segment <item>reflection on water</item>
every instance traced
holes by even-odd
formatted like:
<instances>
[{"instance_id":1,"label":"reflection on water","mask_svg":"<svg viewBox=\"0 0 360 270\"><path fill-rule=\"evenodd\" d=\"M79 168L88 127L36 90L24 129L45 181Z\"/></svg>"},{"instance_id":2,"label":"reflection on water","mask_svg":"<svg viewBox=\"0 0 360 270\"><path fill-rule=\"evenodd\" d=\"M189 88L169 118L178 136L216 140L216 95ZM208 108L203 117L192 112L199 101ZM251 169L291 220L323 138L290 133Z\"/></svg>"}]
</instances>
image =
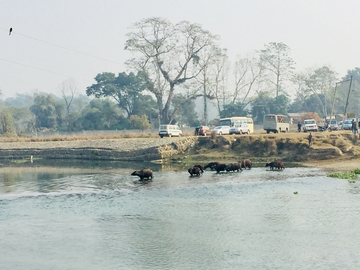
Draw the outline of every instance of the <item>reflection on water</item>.
<instances>
[{"instance_id":1,"label":"reflection on water","mask_svg":"<svg viewBox=\"0 0 360 270\"><path fill-rule=\"evenodd\" d=\"M99 166L56 166L30 168L24 167L0 171L0 263L3 269L359 269L360 263L358 253L360 215L359 180L352 184L345 180L328 178L325 172L311 168L288 168L283 171L268 171L263 166L238 173L215 173L207 170L201 177L190 177L185 168L163 168L158 164L113 163ZM130 175L133 170L151 166L154 171L154 180L142 182Z\"/></svg>"}]
</instances>

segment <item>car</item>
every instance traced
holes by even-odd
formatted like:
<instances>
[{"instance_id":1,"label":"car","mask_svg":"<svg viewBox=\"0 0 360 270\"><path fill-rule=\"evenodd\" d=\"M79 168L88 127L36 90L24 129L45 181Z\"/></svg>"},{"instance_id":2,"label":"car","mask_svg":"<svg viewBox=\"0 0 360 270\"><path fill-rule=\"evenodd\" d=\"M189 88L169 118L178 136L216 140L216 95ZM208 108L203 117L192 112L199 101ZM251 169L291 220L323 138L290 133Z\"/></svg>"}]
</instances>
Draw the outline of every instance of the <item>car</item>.
<instances>
[{"instance_id":1,"label":"car","mask_svg":"<svg viewBox=\"0 0 360 270\"><path fill-rule=\"evenodd\" d=\"M211 129L207 126L199 126L198 135L201 135L206 136L206 135L211 133Z\"/></svg>"},{"instance_id":2,"label":"car","mask_svg":"<svg viewBox=\"0 0 360 270\"><path fill-rule=\"evenodd\" d=\"M165 136L171 137L174 136L178 136L178 137L182 136L182 132L178 125L160 125L159 130L159 135L162 139Z\"/></svg>"},{"instance_id":3,"label":"car","mask_svg":"<svg viewBox=\"0 0 360 270\"><path fill-rule=\"evenodd\" d=\"M346 118L342 128L345 130L351 130L352 128L352 120L356 121L356 119L354 118L347 118L347 120Z\"/></svg>"},{"instance_id":4,"label":"car","mask_svg":"<svg viewBox=\"0 0 360 270\"><path fill-rule=\"evenodd\" d=\"M304 120L304 124L303 129L304 132L316 132L318 131L318 127L315 120L313 119L306 119L308 120Z\"/></svg>"},{"instance_id":5,"label":"car","mask_svg":"<svg viewBox=\"0 0 360 270\"><path fill-rule=\"evenodd\" d=\"M231 126L229 133L231 134L229 135L234 134L249 134L250 132L249 127L247 123L241 123L243 124L238 124L233 126L232 128Z\"/></svg>"},{"instance_id":6,"label":"car","mask_svg":"<svg viewBox=\"0 0 360 270\"><path fill-rule=\"evenodd\" d=\"M230 126L218 126L214 128L213 131L218 135L223 135L228 134L226 135L230 134Z\"/></svg>"},{"instance_id":7,"label":"car","mask_svg":"<svg viewBox=\"0 0 360 270\"><path fill-rule=\"evenodd\" d=\"M338 128L341 129L343 128L343 121L340 121L338 124Z\"/></svg>"},{"instance_id":8,"label":"car","mask_svg":"<svg viewBox=\"0 0 360 270\"><path fill-rule=\"evenodd\" d=\"M332 119L330 123L330 128L329 126L330 130L338 130L339 128L337 120L333 119Z\"/></svg>"}]
</instances>

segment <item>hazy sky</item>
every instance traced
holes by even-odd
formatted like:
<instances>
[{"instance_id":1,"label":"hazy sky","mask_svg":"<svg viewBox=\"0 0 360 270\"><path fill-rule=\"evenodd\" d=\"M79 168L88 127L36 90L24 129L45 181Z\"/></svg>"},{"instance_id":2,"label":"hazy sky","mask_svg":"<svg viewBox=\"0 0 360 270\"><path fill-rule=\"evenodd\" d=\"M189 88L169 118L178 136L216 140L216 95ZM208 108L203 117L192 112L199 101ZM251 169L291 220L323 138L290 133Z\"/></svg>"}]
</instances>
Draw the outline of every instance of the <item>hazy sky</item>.
<instances>
[{"instance_id":1,"label":"hazy sky","mask_svg":"<svg viewBox=\"0 0 360 270\"><path fill-rule=\"evenodd\" d=\"M200 24L207 30L221 37L221 46L228 49L229 56L233 58L237 55L245 55L264 48L264 44L271 42L282 42L289 46L298 72L307 68L329 65L339 73L339 77L343 77L349 69L360 67L360 51L359 18L360 1L344 0L226 0L219 1L211 0L184 0L180 1L164 0L37 0L0 0L0 88L3 94L3 98L37 91L53 93L59 95L59 84L70 78L74 78L80 93L85 94L86 87L94 83L94 77L100 72L112 72L116 74L125 71L124 61L130 57L130 53L124 50L126 35L132 23L148 17L163 17L174 23L184 20ZM9 37L10 27L14 29Z\"/></svg>"}]
</instances>

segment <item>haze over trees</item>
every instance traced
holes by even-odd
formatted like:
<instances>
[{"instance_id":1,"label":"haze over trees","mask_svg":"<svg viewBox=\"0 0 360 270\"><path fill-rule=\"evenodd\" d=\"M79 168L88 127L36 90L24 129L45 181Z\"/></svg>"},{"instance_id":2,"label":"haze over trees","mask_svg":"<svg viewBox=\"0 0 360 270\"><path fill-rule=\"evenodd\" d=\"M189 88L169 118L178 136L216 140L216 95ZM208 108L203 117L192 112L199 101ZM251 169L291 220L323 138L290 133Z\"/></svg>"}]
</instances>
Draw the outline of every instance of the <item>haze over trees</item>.
<instances>
[{"instance_id":1,"label":"haze over trees","mask_svg":"<svg viewBox=\"0 0 360 270\"><path fill-rule=\"evenodd\" d=\"M146 18L131 25L124 48L134 54L126 63L129 70L119 70L118 74L100 70L94 77L95 82L87 87L85 95L79 94L85 90L77 88L75 80L69 79L59 83L59 96L38 92L31 94L17 94L14 98L0 99L0 134L20 134L48 131L58 132L65 131L138 129L144 130L150 126L155 129L159 124L176 123L186 126L194 126L214 122L209 117L210 108L221 118L235 116L252 116L256 123L262 123L264 115L268 113L298 113L303 112L323 118L331 113L344 113L346 109L360 117L360 67L351 68L341 78L330 65L317 66L300 71L296 70L296 62L291 58L291 48L281 42L271 42L267 44L261 44L251 52L238 52L237 57L229 57L227 49L220 46L221 39L198 24L185 21L174 23L162 18ZM351 77L352 87L348 87Z\"/></svg>"}]
</instances>

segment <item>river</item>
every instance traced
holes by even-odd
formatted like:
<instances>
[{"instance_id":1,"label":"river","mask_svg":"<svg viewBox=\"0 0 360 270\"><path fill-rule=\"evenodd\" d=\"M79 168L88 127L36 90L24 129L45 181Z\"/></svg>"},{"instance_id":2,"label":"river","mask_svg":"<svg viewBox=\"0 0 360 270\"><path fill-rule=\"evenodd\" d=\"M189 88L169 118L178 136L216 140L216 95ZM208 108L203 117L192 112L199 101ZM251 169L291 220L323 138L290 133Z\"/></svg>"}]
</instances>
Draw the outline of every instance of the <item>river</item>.
<instances>
[{"instance_id":1,"label":"river","mask_svg":"<svg viewBox=\"0 0 360 270\"><path fill-rule=\"evenodd\" d=\"M190 177L186 170L179 167L165 167L153 164L154 180L149 182L139 182L138 178L130 175L133 170L146 165L133 163L121 164L115 163L116 167L98 163L79 170L76 165L70 163L56 167L15 167L0 171L0 259L1 269L17 270L54 269L137 269L202 269L206 270L235 269L360 269L360 203L359 180L354 183L341 179L329 178L324 170L315 168L291 167L281 171L270 171L264 167L258 167L238 173L218 173L207 171L200 177Z\"/></svg>"}]
</instances>

